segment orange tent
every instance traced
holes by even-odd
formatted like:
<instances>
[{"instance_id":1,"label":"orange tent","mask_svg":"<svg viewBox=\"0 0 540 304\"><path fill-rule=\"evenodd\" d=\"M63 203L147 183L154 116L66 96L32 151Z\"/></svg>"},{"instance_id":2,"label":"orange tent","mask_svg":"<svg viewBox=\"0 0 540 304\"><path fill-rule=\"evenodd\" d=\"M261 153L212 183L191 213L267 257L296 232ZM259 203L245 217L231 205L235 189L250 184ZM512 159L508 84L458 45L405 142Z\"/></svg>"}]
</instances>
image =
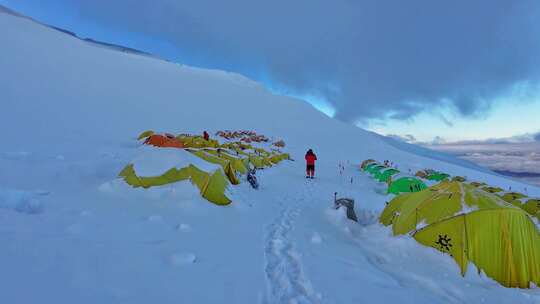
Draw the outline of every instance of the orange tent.
<instances>
[{"instance_id":1,"label":"orange tent","mask_svg":"<svg viewBox=\"0 0 540 304\"><path fill-rule=\"evenodd\" d=\"M167 147L184 148L184 146L182 142L172 135L167 133L163 135L152 135L147 138L144 143L144 144L151 145L159 147Z\"/></svg>"}]
</instances>

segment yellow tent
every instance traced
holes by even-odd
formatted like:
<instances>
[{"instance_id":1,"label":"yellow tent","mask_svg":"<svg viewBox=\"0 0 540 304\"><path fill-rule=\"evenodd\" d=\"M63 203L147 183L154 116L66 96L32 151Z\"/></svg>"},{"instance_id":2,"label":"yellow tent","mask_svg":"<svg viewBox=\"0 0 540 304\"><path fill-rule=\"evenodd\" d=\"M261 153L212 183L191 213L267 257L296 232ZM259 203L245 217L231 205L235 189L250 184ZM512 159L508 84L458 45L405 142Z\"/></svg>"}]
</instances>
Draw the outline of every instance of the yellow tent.
<instances>
[{"instance_id":1,"label":"yellow tent","mask_svg":"<svg viewBox=\"0 0 540 304\"><path fill-rule=\"evenodd\" d=\"M505 201L519 207L520 205L521 207L521 202L520 200L527 197L526 195L521 193L515 192L509 192L501 194L496 194Z\"/></svg>"},{"instance_id":2,"label":"yellow tent","mask_svg":"<svg viewBox=\"0 0 540 304\"><path fill-rule=\"evenodd\" d=\"M269 159L272 163L276 164L284 160L286 160L290 158L289 154L285 153L281 154L273 154Z\"/></svg>"},{"instance_id":3,"label":"yellow tent","mask_svg":"<svg viewBox=\"0 0 540 304\"><path fill-rule=\"evenodd\" d=\"M176 138L179 140L183 143L184 147L189 148L206 148L210 147L212 148L216 148L219 146L219 142L217 140L209 139L208 141L203 138L204 137L198 136L181 135Z\"/></svg>"},{"instance_id":4,"label":"yellow tent","mask_svg":"<svg viewBox=\"0 0 540 304\"><path fill-rule=\"evenodd\" d=\"M221 165L227 177L232 184L236 185L240 183L236 174L236 169L231 165L231 161L212 155L203 150L186 149L186 150L210 163Z\"/></svg>"},{"instance_id":5,"label":"yellow tent","mask_svg":"<svg viewBox=\"0 0 540 304\"><path fill-rule=\"evenodd\" d=\"M454 176L452 179L452 181L464 182L466 181L466 177L460 176Z\"/></svg>"},{"instance_id":6,"label":"yellow tent","mask_svg":"<svg viewBox=\"0 0 540 304\"><path fill-rule=\"evenodd\" d=\"M182 144L184 150L209 163L220 165L223 170L217 170L210 174L199 169L190 162L185 163L186 167L179 169L175 167L171 168L167 165L163 166L163 161L177 160L178 154L163 156L157 155L148 158L161 165L159 170L146 173L153 176L137 176L132 164L125 167L119 174L126 182L134 187L141 187L146 188L163 185L189 179L198 187L203 197L216 204L225 205L231 202L224 194L229 181L234 186L240 183L239 174L246 174L250 165L259 169L272 166L286 159L290 159L289 154L277 152L269 152L261 148L255 148L251 145L240 142L229 142L222 145L216 140L205 140L203 137L183 134L176 137ZM155 134L150 129L141 133L137 138L142 139ZM172 165L177 166L177 163Z\"/></svg>"},{"instance_id":7,"label":"yellow tent","mask_svg":"<svg viewBox=\"0 0 540 304\"><path fill-rule=\"evenodd\" d=\"M266 166L265 165L263 162L263 158L255 155L254 154L250 154L248 157L249 163L258 169L262 169Z\"/></svg>"},{"instance_id":8,"label":"yellow tent","mask_svg":"<svg viewBox=\"0 0 540 304\"><path fill-rule=\"evenodd\" d=\"M419 243L432 247L451 255L460 267L464 276L469 261L475 264L478 268L505 286L528 288L530 281L540 285L540 234L534 224L524 211L504 201L498 197L467 184L445 181L439 184L417 193L411 193L399 196L390 202L381 215L380 221L386 225L391 225L395 235L411 233Z\"/></svg>"},{"instance_id":9,"label":"yellow tent","mask_svg":"<svg viewBox=\"0 0 540 304\"><path fill-rule=\"evenodd\" d=\"M479 187L487 185L486 183L482 182L472 182L469 184L475 187Z\"/></svg>"},{"instance_id":10,"label":"yellow tent","mask_svg":"<svg viewBox=\"0 0 540 304\"><path fill-rule=\"evenodd\" d=\"M136 138L139 140L146 138L154 134L154 131L150 130L148 130L143 132Z\"/></svg>"},{"instance_id":11,"label":"yellow tent","mask_svg":"<svg viewBox=\"0 0 540 304\"><path fill-rule=\"evenodd\" d=\"M122 177L126 183L136 188L139 187L148 188L190 179L192 183L198 187L202 197L218 205L227 205L231 203L231 200L224 195L228 184L227 180L221 171L222 170L217 170L211 175L206 172L199 169L193 165L180 169L172 168L161 175L149 177L141 177L137 175L133 167L133 164L129 164L119 173L119 177Z\"/></svg>"},{"instance_id":12,"label":"yellow tent","mask_svg":"<svg viewBox=\"0 0 540 304\"><path fill-rule=\"evenodd\" d=\"M535 217L540 221L540 199L528 199L523 203L518 206L521 208L529 214ZM520 203L523 201L519 201Z\"/></svg>"},{"instance_id":13,"label":"yellow tent","mask_svg":"<svg viewBox=\"0 0 540 304\"><path fill-rule=\"evenodd\" d=\"M482 190L486 191L490 193L498 193L504 191L503 189L498 187L486 186L487 187L482 187Z\"/></svg>"},{"instance_id":14,"label":"yellow tent","mask_svg":"<svg viewBox=\"0 0 540 304\"><path fill-rule=\"evenodd\" d=\"M229 161L235 170L241 173L241 174L245 174L247 173L247 169L245 165L245 164L241 158L237 158L230 155L226 153L222 153L218 156L221 158Z\"/></svg>"},{"instance_id":15,"label":"yellow tent","mask_svg":"<svg viewBox=\"0 0 540 304\"><path fill-rule=\"evenodd\" d=\"M466 214L462 214L429 226L417 232L413 237L419 242L427 246L434 247L451 255L459 265L463 275L467 270L467 265L469 261L473 262L478 268L503 285L509 287L530 288L530 282L540 285L540 236L535 225L525 213L518 209L500 208L502 209L487 209Z\"/></svg>"}]
</instances>

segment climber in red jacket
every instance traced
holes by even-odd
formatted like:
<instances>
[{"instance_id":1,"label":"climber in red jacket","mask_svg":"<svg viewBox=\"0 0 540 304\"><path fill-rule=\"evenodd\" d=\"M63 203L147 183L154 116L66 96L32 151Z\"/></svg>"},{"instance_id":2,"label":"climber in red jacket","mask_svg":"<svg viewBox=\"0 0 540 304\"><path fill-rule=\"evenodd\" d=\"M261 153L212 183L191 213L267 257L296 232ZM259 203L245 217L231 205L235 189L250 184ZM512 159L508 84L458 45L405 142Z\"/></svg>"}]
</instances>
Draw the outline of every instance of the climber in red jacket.
<instances>
[{"instance_id":1,"label":"climber in red jacket","mask_svg":"<svg viewBox=\"0 0 540 304\"><path fill-rule=\"evenodd\" d=\"M317 159L316 155L313 153L312 149L309 149L306 154L305 156L306 164L306 178L310 178L312 179L314 178L315 166L315 162Z\"/></svg>"}]
</instances>

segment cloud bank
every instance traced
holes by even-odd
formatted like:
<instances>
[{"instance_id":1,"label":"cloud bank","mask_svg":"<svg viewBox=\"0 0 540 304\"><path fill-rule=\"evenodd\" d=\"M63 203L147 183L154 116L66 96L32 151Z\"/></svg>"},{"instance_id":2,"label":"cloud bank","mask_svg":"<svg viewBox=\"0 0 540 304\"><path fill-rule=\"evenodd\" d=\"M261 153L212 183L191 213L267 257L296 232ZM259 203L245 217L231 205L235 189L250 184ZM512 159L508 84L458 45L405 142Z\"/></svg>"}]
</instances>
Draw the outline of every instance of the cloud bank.
<instances>
[{"instance_id":1,"label":"cloud bank","mask_svg":"<svg viewBox=\"0 0 540 304\"><path fill-rule=\"evenodd\" d=\"M540 186L540 132L535 134L527 134L506 138L496 139L492 139L481 141L466 141L446 144L426 145L428 148L452 154L460 158L465 159L477 164L491 169L499 173L523 180Z\"/></svg>"},{"instance_id":2,"label":"cloud bank","mask_svg":"<svg viewBox=\"0 0 540 304\"><path fill-rule=\"evenodd\" d=\"M408 119L427 108L432 108L444 103L463 115L472 117L490 108L491 100L504 93L517 83L537 84L540 79L540 1L530 0L476 0L433 1L427 0L401 1L382 0L288 1L283 0L267 1L240 0L220 1L198 0L51 0L47 1L25 0L46 7L63 7L77 12L80 19L106 26L111 30L134 32L167 42L176 48L179 60L189 64L198 64L235 71L248 71L249 76L268 81L297 95L308 94L326 99L336 110L336 117L344 121L355 122L371 118L385 118Z\"/></svg>"}]
</instances>

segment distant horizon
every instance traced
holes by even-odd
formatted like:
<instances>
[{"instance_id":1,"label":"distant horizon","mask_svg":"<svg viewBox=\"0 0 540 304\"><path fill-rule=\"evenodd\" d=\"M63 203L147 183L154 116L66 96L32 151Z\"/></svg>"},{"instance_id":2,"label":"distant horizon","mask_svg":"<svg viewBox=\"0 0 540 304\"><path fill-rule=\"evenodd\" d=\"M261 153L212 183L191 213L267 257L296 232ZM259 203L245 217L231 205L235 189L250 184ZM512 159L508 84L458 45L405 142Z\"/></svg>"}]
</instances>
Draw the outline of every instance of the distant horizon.
<instances>
[{"instance_id":1,"label":"distant horizon","mask_svg":"<svg viewBox=\"0 0 540 304\"><path fill-rule=\"evenodd\" d=\"M427 148L451 154L459 158L464 159L479 165L490 169L497 173L539 186L540 184L540 142L536 141L514 142L488 142L464 143L450 143L434 145L426 145Z\"/></svg>"}]
</instances>

